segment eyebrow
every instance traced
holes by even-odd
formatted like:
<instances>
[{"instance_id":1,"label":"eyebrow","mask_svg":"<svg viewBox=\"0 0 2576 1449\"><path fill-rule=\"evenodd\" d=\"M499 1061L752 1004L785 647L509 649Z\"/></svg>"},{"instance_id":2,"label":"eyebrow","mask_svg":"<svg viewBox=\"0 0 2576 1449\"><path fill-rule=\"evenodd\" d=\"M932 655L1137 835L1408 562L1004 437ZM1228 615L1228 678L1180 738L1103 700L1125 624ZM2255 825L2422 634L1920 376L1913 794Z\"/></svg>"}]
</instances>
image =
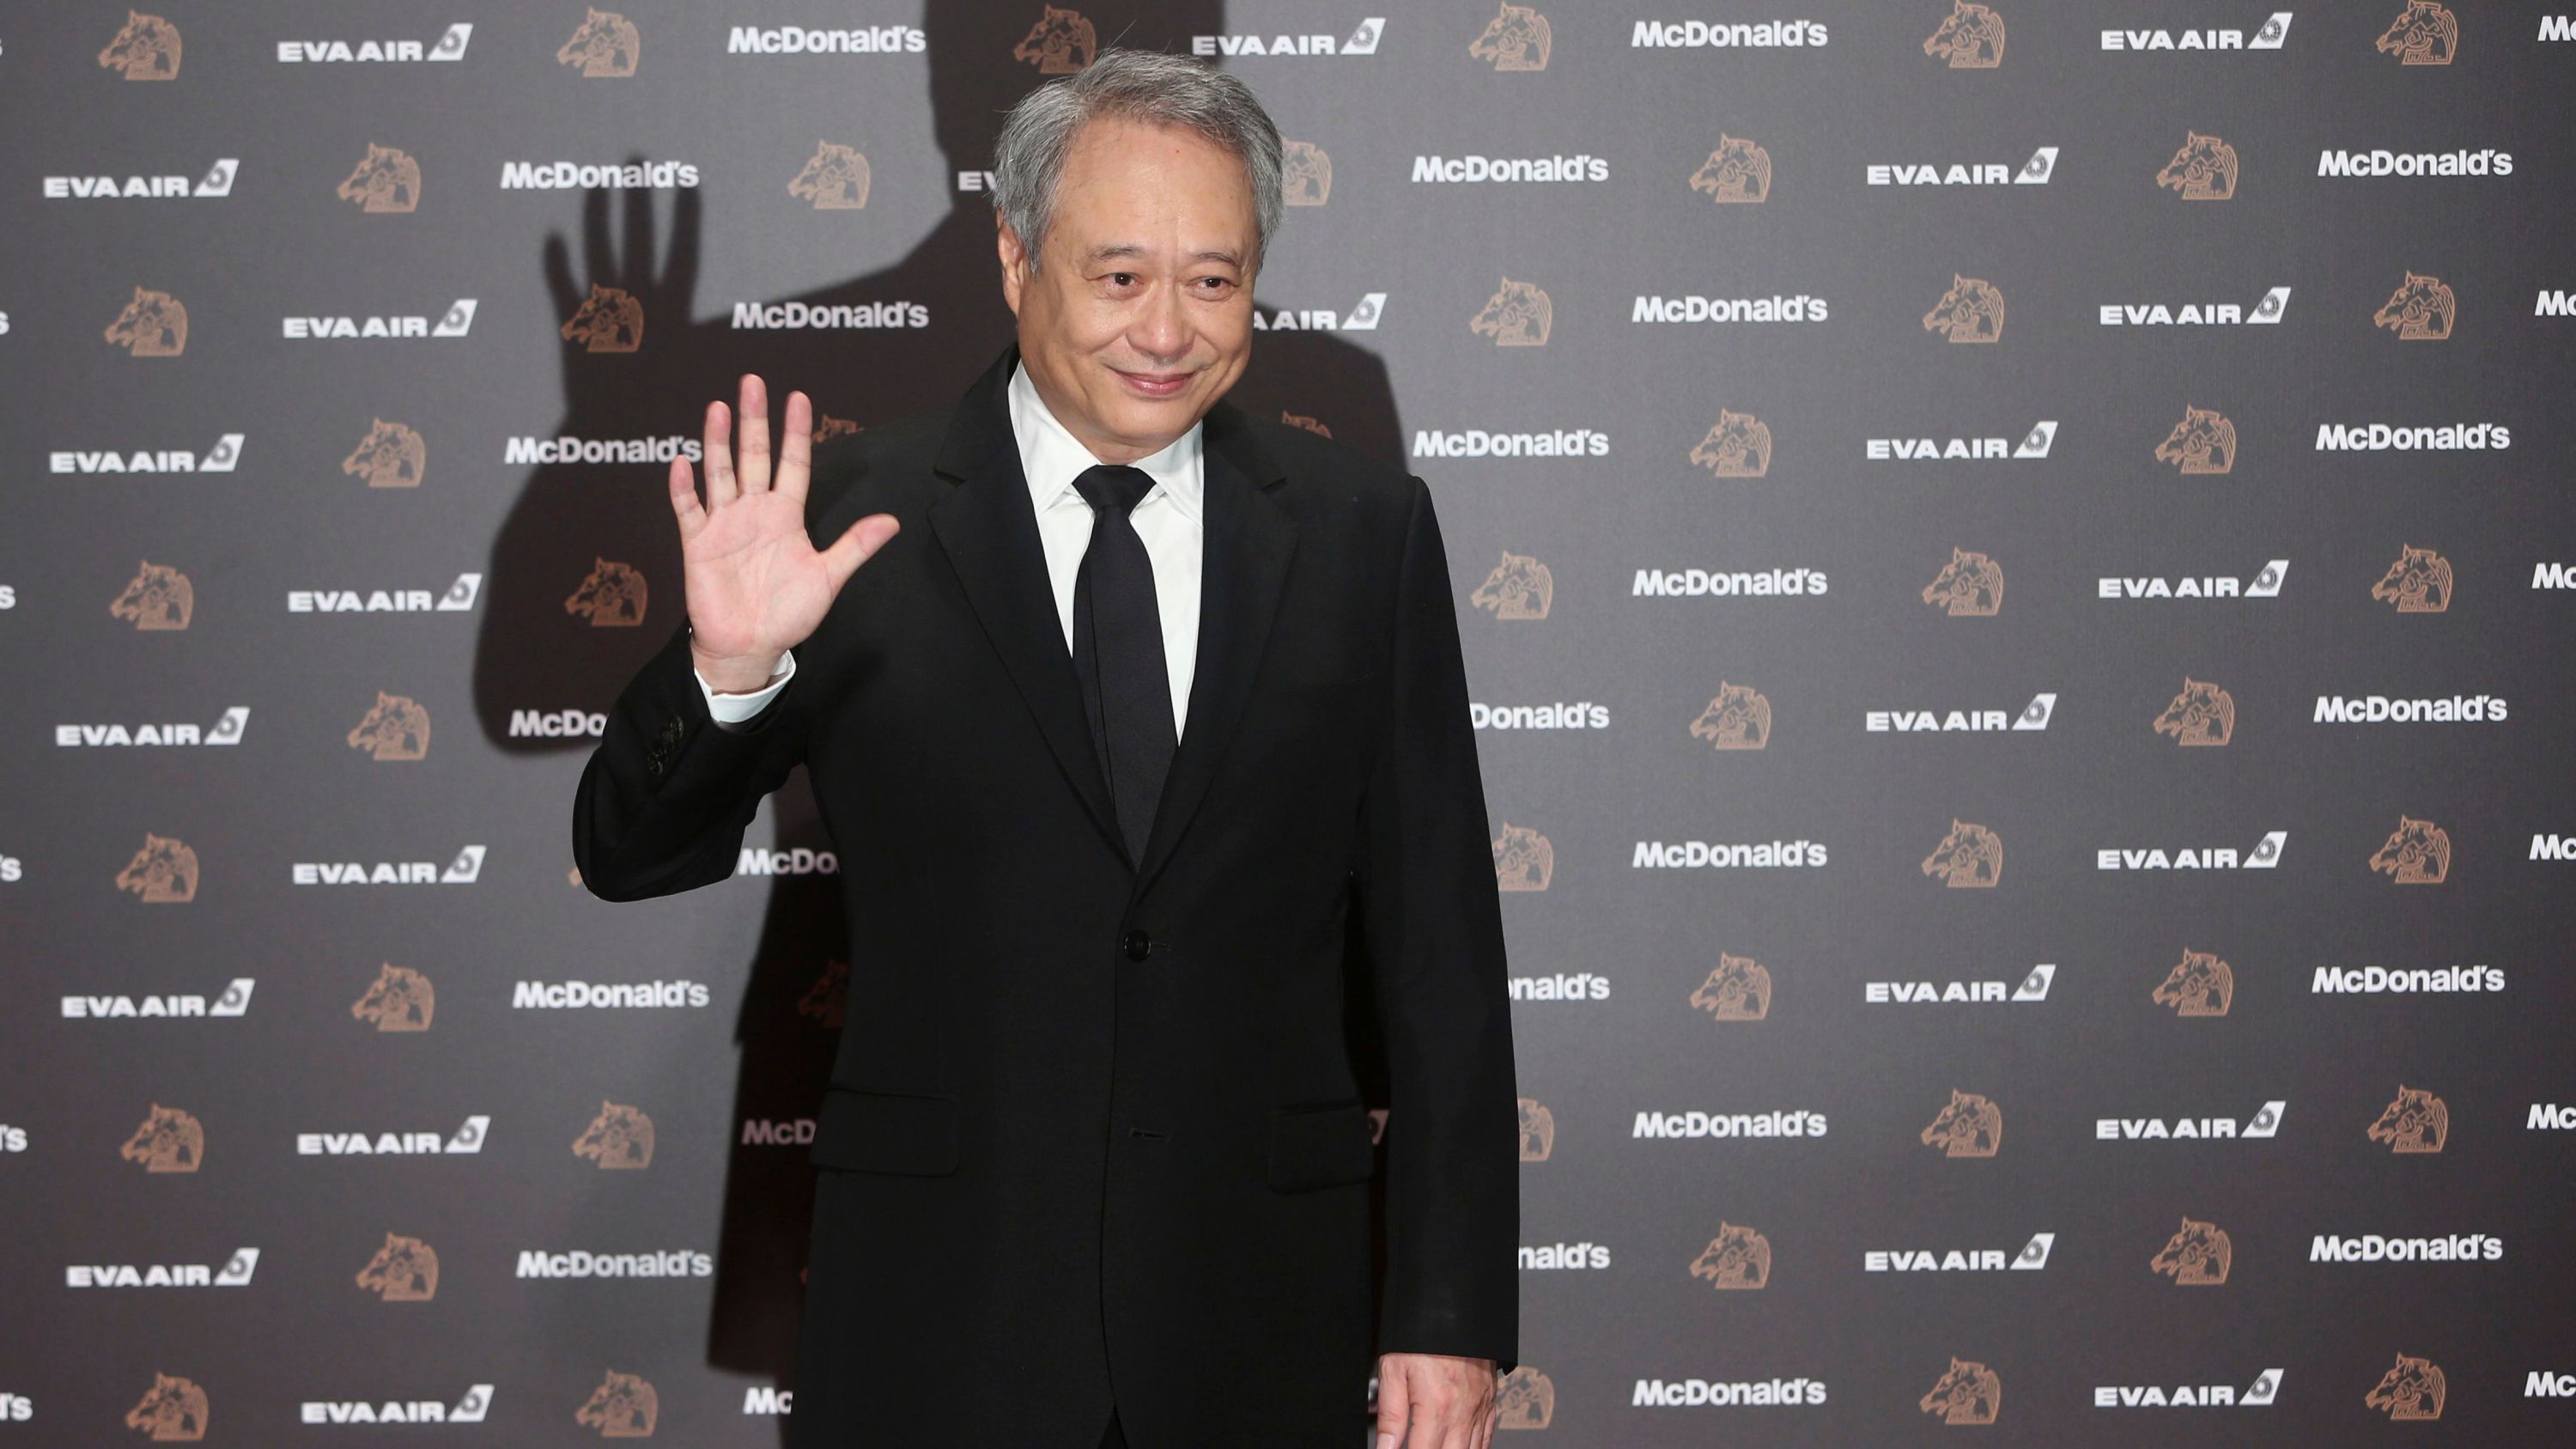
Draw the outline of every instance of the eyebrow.
<instances>
[{"instance_id":1,"label":"eyebrow","mask_svg":"<svg viewBox=\"0 0 2576 1449\"><path fill-rule=\"evenodd\" d=\"M1115 243L1094 248L1083 256L1082 263L1087 266L1114 259L1143 258L1150 254L1147 247L1138 243ZM1215 261L1240 268L1242 264L1239 253L1226 249L1208 249L1189 253L1187 259L1191 261Z\"/></svg>"}]
</instances>

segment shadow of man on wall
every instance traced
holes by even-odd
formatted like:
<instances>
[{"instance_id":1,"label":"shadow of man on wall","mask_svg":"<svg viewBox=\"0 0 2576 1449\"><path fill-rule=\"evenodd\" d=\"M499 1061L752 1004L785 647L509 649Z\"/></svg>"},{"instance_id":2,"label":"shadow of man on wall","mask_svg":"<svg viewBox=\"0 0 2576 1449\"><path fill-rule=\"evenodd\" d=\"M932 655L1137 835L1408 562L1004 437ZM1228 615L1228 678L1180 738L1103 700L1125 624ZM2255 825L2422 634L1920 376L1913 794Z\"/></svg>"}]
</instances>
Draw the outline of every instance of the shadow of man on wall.
<instances>
[{"instance_id":1,"label":"shadow of man on wall","mask_svg":"<svg viewBox=\"0 0 2576 1449\"><path fill-rule=\"evenodd\" d=\"M899 262L793 299L822 306L905 300L928 308L928 328L737 330L727 315L701 317L695 295L706 223L696 190L679 190L664 237L649 189L627 190L614 226L606 190L585 196L578 260L562 236L549 237L542 260L558 323L574 318L602 287L632 296L649 324L635 355L597 355L575 340L561 344L565 413L553 434L585 438L696 436L708 400L732 397L740 373L760 372L776 400L801 387L833 436L817 437L817 473L865 427L952 402L1013 334L1013 317L1002 299L989 195L957 190L938 225ZM474 669L476 716L494 747L519 754L585 748L580 740L512 737L510 711L534 699L577 701L584 710L606 710L681 612L679 546L656 464L615 467L541 465L529 473L493 547ZM813 1187L803 1152L745 1145L739 1123L810 1117L829 1072L844 1014L867 1006L848 997L847 928L834 876L775 876L736 1017L737 1070L708 1362L790 1386ZM923 18L935 133L947 175L988 169L1003 112L1044 77L1031 44L1055 9L1029 0L937 0ZM1255 417L1312 419L1345 444L1389 463L1402 460L1401 434L1383 360L1328 332L1264 332L1230 401ZM1098 43L1187 53L1191 36L1224 30L1222 3L1086 4ZM588 631L572 598L615 594L613 562L637 571L663 603L651 628ZM830 848L800 771L770 802L775 849ZM1363 962L1352 952L1354 1057L1373 1105L1384 1101ZM830 507L819 481L809 517Z\"/></svg>"}]
</instances>

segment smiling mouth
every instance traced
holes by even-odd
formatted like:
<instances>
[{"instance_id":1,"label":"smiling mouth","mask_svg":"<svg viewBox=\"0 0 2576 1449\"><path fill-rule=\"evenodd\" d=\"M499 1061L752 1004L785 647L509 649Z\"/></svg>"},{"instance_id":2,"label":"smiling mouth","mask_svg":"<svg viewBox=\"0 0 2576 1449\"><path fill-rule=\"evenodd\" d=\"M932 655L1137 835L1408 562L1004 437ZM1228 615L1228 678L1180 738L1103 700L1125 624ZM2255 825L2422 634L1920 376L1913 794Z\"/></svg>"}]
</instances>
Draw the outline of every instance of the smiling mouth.
<instances>
[{"instance_id":1,"label":"smiling mouth","mask_svg":"<svg viewBox=\"0 0 2576 1449\"><path fill-rule=\"evenodd\" d=\"M1149 396L1174 396L1185 387L1193 374L1187 372L1165 373L1141 373L1112 367L1112 371L1116 373L1134 390Z\"/></svg>"}]
</instances>

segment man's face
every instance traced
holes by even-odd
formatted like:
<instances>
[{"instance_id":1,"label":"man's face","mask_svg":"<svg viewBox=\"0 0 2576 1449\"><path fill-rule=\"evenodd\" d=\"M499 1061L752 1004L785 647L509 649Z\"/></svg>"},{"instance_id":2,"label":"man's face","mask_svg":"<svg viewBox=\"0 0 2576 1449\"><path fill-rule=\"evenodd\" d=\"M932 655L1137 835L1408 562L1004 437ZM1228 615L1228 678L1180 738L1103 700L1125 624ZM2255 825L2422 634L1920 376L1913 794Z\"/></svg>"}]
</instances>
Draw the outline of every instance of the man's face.
<instances>
[{"instance_id":1,"label":"man's face","mask_svg":"<svg viewBox=\"0 0 2576 1449\"><path fill-rule=\"evenodd\" d=\"M1105 463L1128 463L1162 449L1194 425L1237 380L1249 358L1257 223L1245 167L1237 158L1191 131L1116 120L1086 123L1069 149L1043 251L1043 268L1032 271L1020 238L1004 223L998 239L1006 299L1017 315L1020 352L1038 391L1065 427Z\"/></svg>"}]
</instances>

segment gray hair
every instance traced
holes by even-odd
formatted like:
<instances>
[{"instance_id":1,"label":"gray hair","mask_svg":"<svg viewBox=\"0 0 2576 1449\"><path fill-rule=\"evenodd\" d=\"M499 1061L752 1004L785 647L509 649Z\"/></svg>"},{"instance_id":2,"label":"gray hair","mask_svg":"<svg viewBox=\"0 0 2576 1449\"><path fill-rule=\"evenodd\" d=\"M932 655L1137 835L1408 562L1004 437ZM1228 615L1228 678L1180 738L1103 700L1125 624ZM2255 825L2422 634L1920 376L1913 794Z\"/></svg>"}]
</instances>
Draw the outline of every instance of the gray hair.
<instances>
[{"instance_id":1,"label":"gray hair","mask_svg":"<svg viewBox=\"0 0 2576 1449\"><path fill-rule=\"evenodd\" d=\"M998 141L993 180L994 209L1023 242L1033 272L1054 211L1063 167L1077 133L1091 120L1113 118L1188 129L1240 159L1245 167L1256 210L1256 256L1248 260L1247 271L1257 270L1283 215L1282 144L1274 124L1249 88L1239 79L1186 57L1149 51L1103 48L1085 69L1037 87L1010 109Z\"/></svg>"}]
</instances>

